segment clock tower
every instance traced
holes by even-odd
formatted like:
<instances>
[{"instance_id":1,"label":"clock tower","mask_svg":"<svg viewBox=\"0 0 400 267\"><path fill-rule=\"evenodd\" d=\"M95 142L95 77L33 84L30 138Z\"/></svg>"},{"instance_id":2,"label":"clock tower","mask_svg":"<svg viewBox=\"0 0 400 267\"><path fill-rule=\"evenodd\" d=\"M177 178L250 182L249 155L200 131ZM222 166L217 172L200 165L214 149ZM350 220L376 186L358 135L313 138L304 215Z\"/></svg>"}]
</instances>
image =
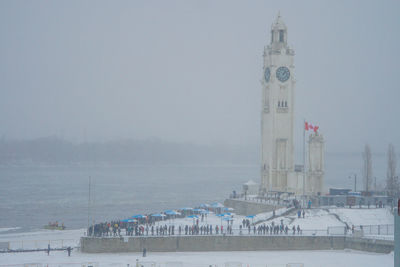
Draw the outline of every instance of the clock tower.
<instances>
[{"instance_id":1,"label":"clock tower","mask_svg":"<svg viewBox=\"0 0 400 267\"><path fill-rule=\"evenodd\" d=\"M295 84L294 73L294 50L289 47L287 43L288 32L286 26L279 14L271 28L271 40L269 45L264 48L263 60L262 97L261 126L262 150L261 179L261 190L265 192L268 191L295 191L296 189L290 186L290 180L294 175L294 144L293 140L294 126L294 88Z\"/></svg>"}]
</instances>

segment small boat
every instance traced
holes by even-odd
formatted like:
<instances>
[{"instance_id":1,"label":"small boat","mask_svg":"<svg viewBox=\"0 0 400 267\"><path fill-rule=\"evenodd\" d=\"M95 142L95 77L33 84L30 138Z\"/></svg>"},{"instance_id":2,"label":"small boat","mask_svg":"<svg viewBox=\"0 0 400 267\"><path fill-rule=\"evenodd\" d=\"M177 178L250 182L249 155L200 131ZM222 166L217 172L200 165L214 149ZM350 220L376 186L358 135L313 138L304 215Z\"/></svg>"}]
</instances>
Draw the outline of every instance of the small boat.
<instances>
[{"instance_id":1,"label":"small boat","mask_svg":"<svg viewBox=\"0 0 400 267\"><path fill-rule=\"evenodd\" d=\"M59 225L58 222L54 222L56 223L49 223L49 224L44 226L44 229L53 230L64 230L67 228L63 225L65 224Z\"/></svg>"}]
</instances>

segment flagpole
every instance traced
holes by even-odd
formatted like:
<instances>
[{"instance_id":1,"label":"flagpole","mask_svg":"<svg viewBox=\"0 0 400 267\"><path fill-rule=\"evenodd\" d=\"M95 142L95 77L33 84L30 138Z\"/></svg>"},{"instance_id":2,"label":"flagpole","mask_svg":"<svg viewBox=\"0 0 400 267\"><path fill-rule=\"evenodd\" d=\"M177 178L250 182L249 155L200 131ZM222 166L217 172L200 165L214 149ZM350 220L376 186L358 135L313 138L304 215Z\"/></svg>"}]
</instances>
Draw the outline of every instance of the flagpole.
<instances>
[{"instance_id":1,"label":"flagpole","mask_svg":"<svg viewBox=\"0 0 400 267\"><path fill-rule=\"evenodd\" d=\"M303 129L303 200L305 197L305 168L306 168L305 163L306 152L305 151L305 126L306 122L304 118ZM304 207L304 202L303 205Z\"/></svg>"}]
</instances>

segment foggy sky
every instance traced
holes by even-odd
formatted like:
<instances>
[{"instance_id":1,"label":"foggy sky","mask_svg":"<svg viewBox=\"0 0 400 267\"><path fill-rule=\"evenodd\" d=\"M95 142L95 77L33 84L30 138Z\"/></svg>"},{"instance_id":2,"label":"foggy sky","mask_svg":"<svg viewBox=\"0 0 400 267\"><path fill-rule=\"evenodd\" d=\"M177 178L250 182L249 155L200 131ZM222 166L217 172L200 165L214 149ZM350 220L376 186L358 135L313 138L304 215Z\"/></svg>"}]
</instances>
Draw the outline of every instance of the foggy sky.
<instances>
[{"instance_id":1,"label":"foggy sky","mask_svg":"<svg viewBox=\"0 0 400 267\"><path fill-rule=\"evenodd\" d=\"M399 81L400 1L163 1L0 1L0 134L8 138L24 139L55 135L78 142L86 140L103 141L122 138L137 139L156 137L164 140L200 144L260 144L261 85L264 47L270 42L270 27L279 10L288 28L288 43L295 51L295 90L296 150L301 149L303 119L320 126L320 132L325 135L327 151L362 151L365 143L369 142L373 151L386 151L389 141L400 151L400 95Z\"/></svg>"}]
</instances>

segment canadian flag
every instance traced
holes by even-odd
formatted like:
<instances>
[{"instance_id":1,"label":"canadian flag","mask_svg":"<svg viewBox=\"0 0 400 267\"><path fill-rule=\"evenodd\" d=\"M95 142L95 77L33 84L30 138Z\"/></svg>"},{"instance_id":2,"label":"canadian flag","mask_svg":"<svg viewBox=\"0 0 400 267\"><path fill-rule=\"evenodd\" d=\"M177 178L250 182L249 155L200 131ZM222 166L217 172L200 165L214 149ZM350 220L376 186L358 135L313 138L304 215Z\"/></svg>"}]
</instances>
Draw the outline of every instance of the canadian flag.
<instances>
[{"instance_id":1,"label":"canadian flag","mask_svg":"<svg viewBox=\"0 0 400 267\"><path fill-rule=\"evenodd\" d=\"M306 131L311 130L313 130L316 134L317 130L318 132L319 126L312 126L314 125L307 123L309 122L305 122L305 129Z\"/></svg>"}]
</instances>

